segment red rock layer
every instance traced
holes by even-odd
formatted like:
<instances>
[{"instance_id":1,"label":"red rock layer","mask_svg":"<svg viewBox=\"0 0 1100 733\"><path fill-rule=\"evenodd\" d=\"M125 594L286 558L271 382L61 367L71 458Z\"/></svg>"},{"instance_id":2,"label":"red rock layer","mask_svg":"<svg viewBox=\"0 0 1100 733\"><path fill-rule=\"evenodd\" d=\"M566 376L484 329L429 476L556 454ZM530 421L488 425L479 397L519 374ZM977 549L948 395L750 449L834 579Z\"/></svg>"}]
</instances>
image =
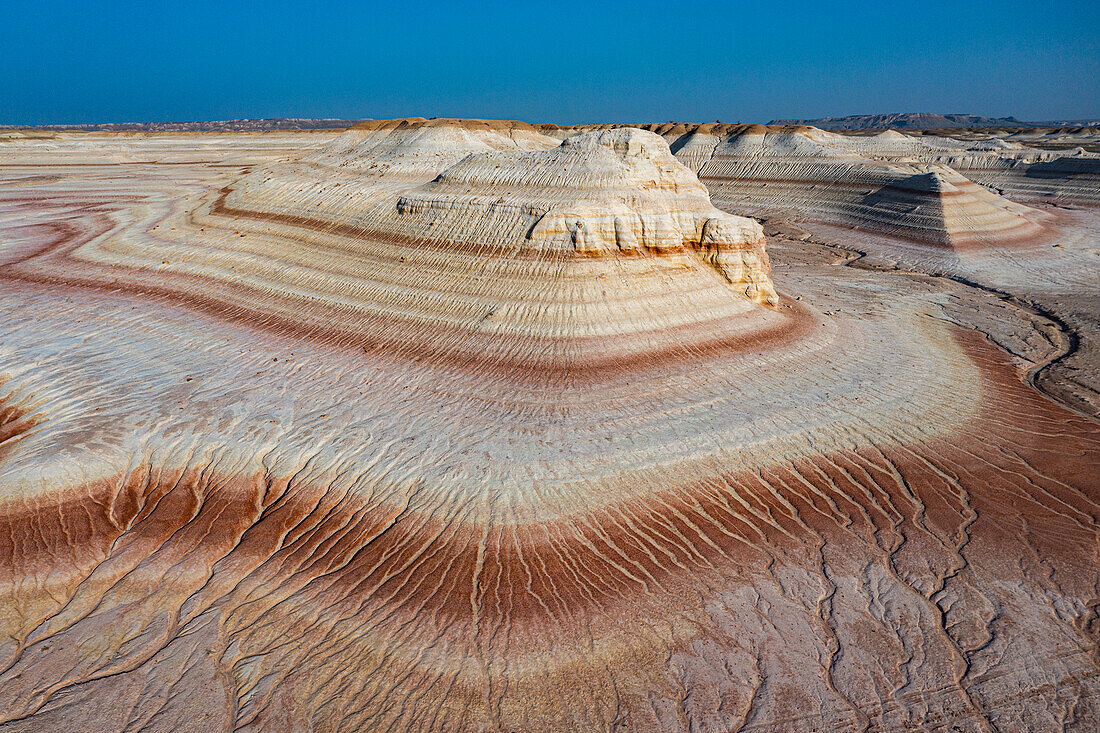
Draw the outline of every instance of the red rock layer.
<instances>
[{"instance_id":1,"label":"red rock layer","mask_svg":"<svg viewBox=\"0 0 1100 733\"><path fill-rule=\"evenodd\" d=\"M1004 715L1021 722L1046 720L1033 699L1015 690L1027 661L1054 661L1051 699L1076 699L1078 719L1095 721L1100 672L1095 656L1099 577L1095 555L1100 489L1093 470L1100 437L1097 425L1065 413L1022 386L992 347L963 332L958 335L982 371L983 414L955 434L917 444L870 445L649 490L643 496L533 524L500 524L474 506L440 507L430 490L397 505L296 476L238 476L149 465L88 486L60 487L36 509L10 503L4 511L3 549L8 627L2 704L10 719L86 725L89 695L126 695L169 674L180 684L153 712L146 692L124 718L174 720L200 708L255 729L384 727L506 728L603 727L623 719L643 728L669 727L669 713L708 727L765 726L932 725ZM783 628L782 643L764 641L771 633L748 632L762 624ZM189 680L189 675L233 683L222 691ZM693 700L675 702L683 684L696 691ZM806 665L804 672L776 675L791 665Z\"/></svg>"}]
</instances>

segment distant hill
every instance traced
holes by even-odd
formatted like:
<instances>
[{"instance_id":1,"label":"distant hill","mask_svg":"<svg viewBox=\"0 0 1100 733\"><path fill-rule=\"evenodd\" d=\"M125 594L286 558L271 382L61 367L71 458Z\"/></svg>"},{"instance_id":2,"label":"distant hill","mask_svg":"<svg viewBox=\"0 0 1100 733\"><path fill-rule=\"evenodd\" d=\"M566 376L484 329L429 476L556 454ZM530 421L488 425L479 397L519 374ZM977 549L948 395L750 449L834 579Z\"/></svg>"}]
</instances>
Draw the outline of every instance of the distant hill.
<instances>
[{"instance_id":1,"label":"distant hill","mask_svg":"<svg viewBox=\"0 0 1100 733\"><path fill-rule=\"evenodd\" d=\"M1025 122L1012 117L999 118L960 114L906 113L873 115L858 115L809 119L777 119L767 123L773 125L803 125L829 130L862 130L885 129L918 130L940 130L974 128L1014 128L1100 126L1100 117L1082 120L1065 120L1034 122ZM217 121L145 122L91 123L34 125L0 123L0 129L21 130L107 132L241 132L345 129L357 124L389 124L369 119L350 120L331 118L246 118ZM587 127L604 127L604 125L569 125L570 130ZM639 125L651 130L663 125Z\"/></svg>"},{"instance_id":2,"label":"distant hill","mask_svg":"<svg viewBox=\"0 0 1100 733\"><path fill-rule=\"evenodd\" d=\"M343 129L362 121L325 118L266 118L262 119L240 119L220 121L164 122L133 122L89 124L25 125L0 125L4 129L40 130L107 131L193 132L230 131L312 130L317 129Z\"/></svg>"},{"instance_id":3,"label":"distant hill","mask_svg":"<svg viewBox=\"0 0 1100 733\"><path fill-rule=\"evenodd\" d=\"M834 130L883 129L938 129L1034 127L1068 125L1095 125L1100 118L1088 120L1067 120L1036 122L1025 122L1012 117L998 118L964 114L907 113L893 113L893 114L859 115L810 119L791 119L773 120L770 124L799 124Z\"/></svg>"}]
</instances>

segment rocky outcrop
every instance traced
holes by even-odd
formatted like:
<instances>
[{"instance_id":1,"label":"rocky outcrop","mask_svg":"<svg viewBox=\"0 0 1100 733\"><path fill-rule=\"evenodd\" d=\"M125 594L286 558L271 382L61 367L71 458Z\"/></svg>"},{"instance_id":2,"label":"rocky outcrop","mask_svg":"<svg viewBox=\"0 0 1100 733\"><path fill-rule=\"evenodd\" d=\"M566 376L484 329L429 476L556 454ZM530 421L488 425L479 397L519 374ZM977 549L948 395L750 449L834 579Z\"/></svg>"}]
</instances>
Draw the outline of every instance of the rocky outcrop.
<instances>
[{"instance_id":1,"label":"rocky outcrop","mask_svg":"<svg viewBox=\"0 0 1100 733\"><path fill-rule=\"evenodd\" d=\"M977 143L962 146L944 141L911 138L892 131L869 137L847 137L818 130L755 126L719 135L695 131L673 142L679 158L700 175L721 207L731 210L785 212L796 218L857 227L915 242L950 248L957 251L1035 243L1044 239L1050 215L995 193L958 172L980 172L979 179L1004 182L1012 169L1041 169L1052 154ZM1092 191L1090 187L1077 186L1075 190ZM991 172L999 167L1003 175L997 176Z\"/></svg>"},{"instance_id":2,"label":"rocky outcrop","mask_svg":"<svg viewBox=\"0 0 1100 733\"><path fill-rule=\"evenodd\" d=\"M775 320L758 308L778 304L759 224L715 209L698 178L675 159L662 137L633 128L581 134L560 143L520 123L442 120L402 121L350 129L324 148L299 160L268 165L234 182L190 212L186 221L156 229L169 243L125 236L96 240L63 255L69 274L107 283L122 274L143 287L187 294L197 281L210 307L241 310L254 319L276 319L299 331L311 331L451 359L493 362L497 367L523 371L539 365L549 373L574 365L679 353L748 335ZM23 266L43 271L62 264L43 257ZM530 344L516 349L516 337Z\"/></svg>"},{"instance_id":3,"label":"rocky outcrop","mask_svg":"<svg viewBox=\"0 0 1100 733\"><path fill-rule=\"evenodd\" d=\"M1096 178L1100 155L1080 149L1042 150L1026 146L1027 130L1007 139L986 137L964 140L929 135L915 136L889 130L873 135L844 135L803 125L756 125L660 123L642 126L663 136L681 162L697 172L720 207L731 211L799 214L804 220L867 228L887 233L878 223L891 218L895 211L867 209L867 196L880 188L947 169L984 188L998 200L979 196L994 209L1009 210L1031 222L1029 226L1006 226L991 213L982 218L994 224L987 230L973 229L965 237L982 246L1012 245L1037 240L1033 235L1048 225L1049 217L1029 205L1046 204L1095 206L1100 203ZM919 227L908 233L934 246L958 238L946 230L929 229L925 238ZM542 126L544 133L560 137L586 127L560 129Z\"/></svg>"},{"instance_id":4,"label":"rocky outcrop","mask_svg":"<svg viewBox=\"0 0 1100 733\"><path fill-rule=\"evenodd\" d=\"M567 139L555 149L516 156L508 154L471 154L416 192L404 195L398 205L400 213L424 213L450 230L461 231L464 221L487 219L496 208L509 206L521 208L527 217L537 216L525 237L538 250L573 251L586 256L669 255L695 250L729 282L754 301L776 306L778 299L770 281L762 231L753 220L724 213L711 206L706 189L693 174L673 157L666 143L656 135L636 129L626 128L580 134Z\"/></svg>"}]
</instances>

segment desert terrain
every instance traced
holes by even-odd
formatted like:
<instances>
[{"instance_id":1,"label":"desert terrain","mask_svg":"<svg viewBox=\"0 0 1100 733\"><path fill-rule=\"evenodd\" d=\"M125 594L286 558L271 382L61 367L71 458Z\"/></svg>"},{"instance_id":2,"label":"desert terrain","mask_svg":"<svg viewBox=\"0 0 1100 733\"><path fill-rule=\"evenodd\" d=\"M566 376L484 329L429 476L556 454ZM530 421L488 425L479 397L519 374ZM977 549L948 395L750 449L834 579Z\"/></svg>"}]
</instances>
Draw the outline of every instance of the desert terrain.
<instances>
[{"instance_id":1,"label":"desert terrain","mask_svg":"<svg viewBox=\"0 0 1100 733\"><path fill-rule=\"evenodd\" d=\"M0 731L866 731L1096 731L1100 716L1100 129L1084 127L832 132L801 124L532 125L520 122L415 118L363 122L341 131L0 131Z\"/></svg>"}]
</instances>

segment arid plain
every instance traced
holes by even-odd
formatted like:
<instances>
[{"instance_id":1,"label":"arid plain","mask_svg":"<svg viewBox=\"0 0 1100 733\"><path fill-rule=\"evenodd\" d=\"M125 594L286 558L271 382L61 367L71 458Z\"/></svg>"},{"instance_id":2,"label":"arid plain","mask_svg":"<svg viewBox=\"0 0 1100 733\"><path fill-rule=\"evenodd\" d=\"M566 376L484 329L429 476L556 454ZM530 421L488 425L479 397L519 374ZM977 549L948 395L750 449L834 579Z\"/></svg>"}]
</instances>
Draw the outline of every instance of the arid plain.
<instances>
[{"instance_id":1,"label":"arid plain","mask_svg":"<svg viewBox=\"0 0 1100 733\"><path fill-rule=\"evenodd\" d=\"M0 132L0 731L294 731L433 730L822 731L826 730L1097 731L1100 715L1100 129L1084 128L841 134L798 125L554 125L421 118L361 123L345 131L158 133Z\"/></svg>"}]
</instances>

